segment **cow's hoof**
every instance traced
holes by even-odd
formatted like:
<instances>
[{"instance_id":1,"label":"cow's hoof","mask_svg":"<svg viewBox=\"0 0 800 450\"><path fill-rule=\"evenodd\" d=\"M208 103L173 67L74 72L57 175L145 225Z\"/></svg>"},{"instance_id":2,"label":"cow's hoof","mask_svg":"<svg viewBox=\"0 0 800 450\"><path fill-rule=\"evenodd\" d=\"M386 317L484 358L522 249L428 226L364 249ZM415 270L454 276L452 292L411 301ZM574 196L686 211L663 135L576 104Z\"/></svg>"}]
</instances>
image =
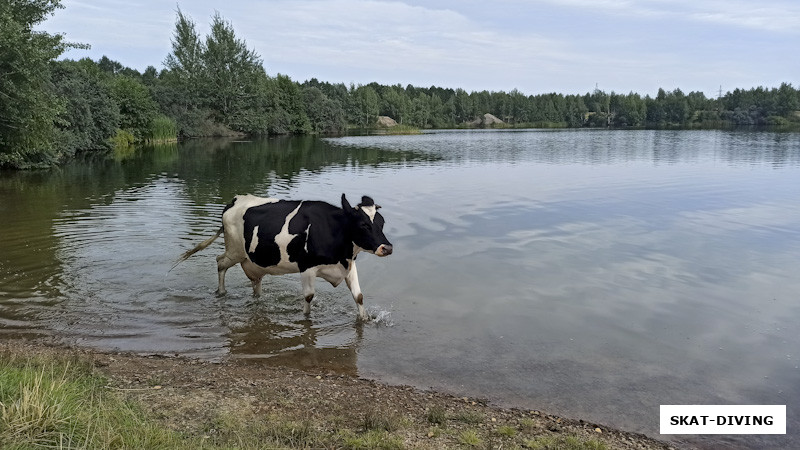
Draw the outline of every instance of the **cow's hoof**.
<instances>
[{"instance_id":1,"label":"cow's hoof","mask_svg":"<svg viewBox=\"0 0 800 450\"><path fill-rule=\"evenodd\" d=\"M224 290L218 290L214 292L217 297L220 297L225 296L227 292Z\"/></svg>"}]
</instances>

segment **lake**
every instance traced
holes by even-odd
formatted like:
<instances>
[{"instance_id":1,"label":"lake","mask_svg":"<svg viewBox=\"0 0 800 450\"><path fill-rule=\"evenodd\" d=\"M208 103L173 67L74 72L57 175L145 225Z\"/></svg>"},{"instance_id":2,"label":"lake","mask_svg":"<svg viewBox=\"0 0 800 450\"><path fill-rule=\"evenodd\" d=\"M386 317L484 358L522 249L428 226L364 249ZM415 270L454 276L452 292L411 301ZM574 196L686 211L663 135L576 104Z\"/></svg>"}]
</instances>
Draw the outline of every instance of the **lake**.
<instances>
[{"instance_id":1,"label":"lake","mask_svg":"<svg viewBox=\"0 0 800 450\"><path fill-rule=\"evenodd\" d=\"M477 130L432 132L419 135L273 138L248 141L200 140L80 161L48 172L0 173L0 333L5 338L31 338L104 349L216 359L233 358L344 373L489 399L497 404L545 411L703 446L800 447L800 203L800 134L739 131ZM355 305L346 287L333 288L320 279L310 318L303 316L299 274L265 278L263 298L253 299L249 282L238 267L228 271L228 296L216 298L216 256L223 251L222 239L167 273L179 254L215 233L223 206L239 193L294 199L320 199L337 205L342 192L353 202L368 194L381 206L395 254L385 259L361 254L358 270L370 322L357 323ZM658 420L660 404L787 404L787 436L659 436Z\"/></svg>"}]
</instances>

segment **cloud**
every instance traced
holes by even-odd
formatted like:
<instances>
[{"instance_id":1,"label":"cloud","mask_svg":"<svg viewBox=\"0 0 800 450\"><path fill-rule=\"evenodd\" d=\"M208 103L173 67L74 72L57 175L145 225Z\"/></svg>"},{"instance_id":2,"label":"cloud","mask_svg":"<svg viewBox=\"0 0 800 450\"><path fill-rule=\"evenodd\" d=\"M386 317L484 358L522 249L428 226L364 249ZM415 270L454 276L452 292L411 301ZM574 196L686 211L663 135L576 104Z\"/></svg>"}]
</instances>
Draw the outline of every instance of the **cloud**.
<instances>
[{"instance_id":1,"label":"cloud","mask_svg":"<svg viewBox=\"0 0 800 450\"><path fill-rule=\"evenodd\" d=\"M766 31L793 34L800 34L800 4L793 1L768 1L716 0L707 1L685 0L637 0L542 0L543 2L583 9L598 11L602 13L644 18L657 18L700 22Z\"/></svg>"},{"instance_id":2,"label":"cloud","mask_svg":"<svg viewBox=\"0 0 800 450\"><path fill-rule=\"evenodd\" d=\"M176 4L195 21L199 34L206 35L215 10L232 23L237 35L262 56L268 74L283 73L300 82L313 77L329 82L433 85L474 90L510 90L516 88L527 94L551 92L586 93L598 83L601 89L654 95L659 87L714 91L720 86L745 87L795 81L797 60L783 57L793 43L786 37L800 32L800 5L777 1L750 3L737 0L708 2L641 0L541 0L537 1L503 0L489 6L478 2L350 0L277 0L256 2L196 0ZM65 7L43 25L50 32L65 32L69 41L91 44L91 51L70 51L67 58L98 58L104 54L141 71L148 65L159 66L169 52L174 27L176 3L152 0L64 0Z\"/></svg>"},{"instance_id":3,"label":"cloud","mask_svg":"<svg viewBox=\"0 0 800 450\"><path fill-rule=\"evenodd\" d=\"M147 2L107 0L102 2L63 1L65 8L56 12L54 16L46 22L46 29L58 32L67 31L67 40L74 42L88 43L93 47L103 47L123 45L129 48L159 48L169 45L169 41L174 25L174 5L154 7ZM167 55L159 55L155 63Z\"/></svg>"},{"instance_id":4,"label":"cloud","mask_svg":"<svg viewBox=\"0 0 800 450\"><path fill-rule=\"evenodd\" d=\"M263 27L253 23L242 23L243 29L249 37L248 42L268 53L265 58L298 63L313 61L317 64L338 65L344 63L357 67L373 69L433 72L445 68L454 71L482 70L493 66L522 71L533 64L555 64L570 58L570 53L563 43L530 33L511 35L483 27L458 12L446 9L434 9L397 2L385 2L365 0L337 0L326 2L309 1L275 2L260 7L265 22Z\"/></svg>"}]
</instances>

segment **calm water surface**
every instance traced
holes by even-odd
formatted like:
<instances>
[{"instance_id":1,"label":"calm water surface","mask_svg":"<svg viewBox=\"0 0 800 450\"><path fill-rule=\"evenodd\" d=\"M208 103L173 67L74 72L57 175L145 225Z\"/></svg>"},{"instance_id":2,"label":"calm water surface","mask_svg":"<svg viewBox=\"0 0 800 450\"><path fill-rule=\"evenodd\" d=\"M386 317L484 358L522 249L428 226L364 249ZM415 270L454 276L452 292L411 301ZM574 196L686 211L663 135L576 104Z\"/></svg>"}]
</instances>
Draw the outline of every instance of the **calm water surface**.
<instances>
[{"instance_id":1,"label":"calm water surface","mask_svg":"<svg viewBox=\"0 0 800 450\"><path fill-rule=\"evenodd\" d=\"M705 446L800 447L800 168L800 135L759 132L683 131L580 131L453 131L410 136L268 139L248 142L198 141L78 163L50 172L0 173L0 335L55 340L106 349L212 358L234 357L342 372L490 399L504 405L540 409L657 436L660 404L787 404L789 435L694 438L690 442ZM235 194L246 193L337 202L343 191L352 199L368 193L380 204L396 252L389 258L359 257L360 280L373 321L359 325L350 292L320 282L310 321L303 316L298 274L265 279L263 298L253 300L247 279L238 268L228 272L228 296L216 298L215 256L223 251L221 240L166 274L176 256L215 232L223 206Z\"/></svg>"}]
</instances>

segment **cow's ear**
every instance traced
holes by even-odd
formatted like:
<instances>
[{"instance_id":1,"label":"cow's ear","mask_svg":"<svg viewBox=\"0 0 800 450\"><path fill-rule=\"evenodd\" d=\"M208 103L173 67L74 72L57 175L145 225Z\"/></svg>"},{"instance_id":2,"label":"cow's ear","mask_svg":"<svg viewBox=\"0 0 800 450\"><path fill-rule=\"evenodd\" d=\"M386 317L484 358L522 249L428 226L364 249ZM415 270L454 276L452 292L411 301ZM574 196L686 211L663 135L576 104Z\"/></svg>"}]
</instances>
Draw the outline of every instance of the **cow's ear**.
<instances>
[{"instance_id":1,"label":"cow's ear","mask_svg":"<svg viewBox=\"0 0 800 450\"><path fill-rule=\"evenodd\" d=\"M371 197L367 196L362 196L362 199L361 203L357 206L372 206L374 205L374 201Z\"/></svg>"},{"instance_id":2,"label":"cow's ear","mask_svg":"<svg viewBox=\"0 0 800 450\"><path fill-rule=\"evenodd\" d=\"M343 193L341 198L342 206L342 207L345 212L351 212L353 208L347 200L345 194Z\"/></svg>"}]
</instances>

